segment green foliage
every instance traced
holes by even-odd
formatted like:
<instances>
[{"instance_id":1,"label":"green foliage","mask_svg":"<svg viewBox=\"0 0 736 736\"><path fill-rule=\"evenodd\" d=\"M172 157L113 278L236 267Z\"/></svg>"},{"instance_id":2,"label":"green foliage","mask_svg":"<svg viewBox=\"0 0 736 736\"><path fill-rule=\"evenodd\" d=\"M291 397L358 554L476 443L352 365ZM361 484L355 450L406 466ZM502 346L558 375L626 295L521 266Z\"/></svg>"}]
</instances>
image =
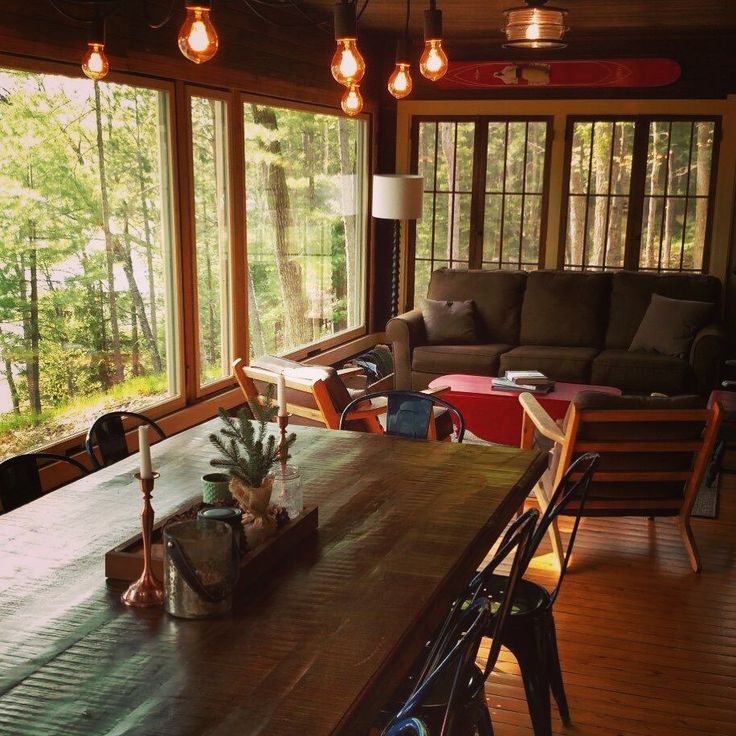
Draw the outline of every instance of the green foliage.
<instances>
[{"instance_id":1,"label":"green foliage","mask_svg":"<svg viewBox=\"0 0 736 736\"><path fill-rule=\"evenodd\" d=\"M248 486L255 487L261 486L271 468L279 459L279 450L276 435L269 432L268 424L276 418L277 410L271 400L272 392L270 387L263 405L257 402L250 402L251 409L256 420L255 425L245 408L241 408L234 420L220 407L219 414L224 426L219 435L211 433L209 439L212 444L220 453L221 457L209 461L212 466L226 470L230 475ZM296 442L296 435L292 433L285 438L288 449Z\"/></svg>"}]
</instances>

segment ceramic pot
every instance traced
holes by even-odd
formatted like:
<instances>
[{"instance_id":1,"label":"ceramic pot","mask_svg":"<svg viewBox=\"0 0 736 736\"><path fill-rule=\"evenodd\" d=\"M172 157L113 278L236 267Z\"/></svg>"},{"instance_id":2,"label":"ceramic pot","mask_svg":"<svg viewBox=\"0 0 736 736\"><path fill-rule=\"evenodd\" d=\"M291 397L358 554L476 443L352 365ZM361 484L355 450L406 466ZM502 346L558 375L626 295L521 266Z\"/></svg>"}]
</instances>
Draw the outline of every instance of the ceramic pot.
<instances>
[{"instance_id":1,"label":"ceramic pot","mask_svg":"<svg viewBox=\"0 0 736 736\"><path fill-rule=\"evenodd\" d=\"M223 473L210 473L202 476L202 495L204 504L213 504L219 502L228 501L232 501L232 495L229 490L230 476Z\"/></svg>"}]
</instances>

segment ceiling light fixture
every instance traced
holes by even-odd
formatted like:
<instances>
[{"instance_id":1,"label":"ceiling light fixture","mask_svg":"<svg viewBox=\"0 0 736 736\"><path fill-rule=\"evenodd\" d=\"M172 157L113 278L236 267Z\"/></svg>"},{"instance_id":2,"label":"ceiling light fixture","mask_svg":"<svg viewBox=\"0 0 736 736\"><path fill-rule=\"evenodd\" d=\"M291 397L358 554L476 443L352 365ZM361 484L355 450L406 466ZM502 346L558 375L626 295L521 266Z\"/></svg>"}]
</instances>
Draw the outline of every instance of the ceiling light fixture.
<instances>
[{"instance_id":1,"label":"ceiling light fixture","mask_svg":"<svg viewBox=\"0 0 736 736\"><path fill-rule=\"evenodd\" d=\"M448 65L448 59L443 47L442 11L436 8L436 0L430 0L430 8L424 11L424 37L425 47L420 59L420 71L423 76L431 81L436 81L443 77L447 71Z\"/></svg>"},{"instance_id":2,"label":"ceiling light fixture","mask_svg":"<svg viewBox=\"0 0 736 736\"><path fill-rule=\"evenodd\" d=\"M339 83L348 87L360 82L365 72L365 61L357 46L357 31L356 8L355 3L344 0L334 6L334 28L337 47L332 58L331 67L332 76Z\"/></svg>"},{"instance_id":3,"label":"ceiling light fixture","mask_svg":"<svg viewBox=\"0 0 736 736\"><path fill-rule=\"evenodd\" d=\"M105 23L104 18L97 18L90 28L88 39L87 51L82 58L82 71L89 78L93 80L99 80L104 78L107 74L109 70L109 63L104 49L105 43Z\"/></svg>"},{"instance_id":4,"label":"ceiling light fixture","mask_svg":"<svg viewBox=\"0 0 736 736\"><path fill-rule=\"evenodd\" d=\"M566 25L567 10L556 7L546 7L547 0L525 0L526 5L509 8L504 13L506 20L503 30L506 36L505 48L519 48L540 49L563 48L567 45L563 40L565 34L568 29Z\"/></svg>"},{"instance_id":5,"label":"ceiling light fixture","mask_svg":"<svg viewBox=\"0 0 736 736\"><path fill-rule=\"evenodd\" d=\"M217 32L210 18L211 6L211 0L185 0L186 18L179 31L178 38L178 45L180 50L185 57L197 64L206 62L213 58L218 49L219 43Z\"/></svg>"}]
</instances>

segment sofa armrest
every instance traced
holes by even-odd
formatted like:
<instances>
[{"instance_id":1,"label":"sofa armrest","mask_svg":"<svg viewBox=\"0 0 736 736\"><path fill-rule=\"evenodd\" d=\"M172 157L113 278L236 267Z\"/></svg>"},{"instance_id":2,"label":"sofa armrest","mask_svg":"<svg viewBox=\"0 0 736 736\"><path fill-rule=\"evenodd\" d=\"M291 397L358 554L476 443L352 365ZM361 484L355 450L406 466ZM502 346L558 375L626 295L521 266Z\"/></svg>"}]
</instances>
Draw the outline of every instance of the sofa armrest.
<instances>
[{"instance_id":1,"label":"sofa armrest","mask_svg":"<svg viewBox=\"0 0 736 736\"><path fill-rule=\"evenodd\" d=\"M712 324L703 328L696 334L691 348L689 361L695 375L697 391L702 395L706 395L717 386L720 375L721 367L727 348L727 336L724 327L719 324Z\"/></svg>"},{"instance_id":2,"label":"sofa armrest","mask_svg":"<svg viewBox=\"0 0 736 736\"><path fill-rule=\"evenodd\" d=\"M426 344L426 330L421 310L415 309L389 320L386 329L386 333L393 346L394 374L394 385L396 389L403 389L407 390L412 388L411 373L411 364L413 351L416 346Z\"/></svg>"}]
</instances>

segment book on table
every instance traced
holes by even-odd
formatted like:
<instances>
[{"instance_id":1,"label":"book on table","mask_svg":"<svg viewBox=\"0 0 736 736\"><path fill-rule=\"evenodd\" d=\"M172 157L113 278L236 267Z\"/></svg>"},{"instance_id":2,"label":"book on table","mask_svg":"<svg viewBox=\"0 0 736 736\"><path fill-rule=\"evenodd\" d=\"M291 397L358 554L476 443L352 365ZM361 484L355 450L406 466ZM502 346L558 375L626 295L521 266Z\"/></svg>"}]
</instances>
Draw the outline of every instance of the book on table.
<instances>
[{"instance_id":1,"label":"book on table","mask_svg":"<svg viewBox=\"0 0 736 736\"><path fill-rule=\"evenodd\" d=\"M516 384L530 386L539 386L554 385L554 382L541 372L534 370L517 370L515 371L506 371L503 378L506 380Z\"/></svg>"},{"instance_id":2,"label":"book on table","mask_svg":"<svg viewBox=\"0 0 736 736\"><path fill-rule=\"evenodd\" d=\"M496 377L491 379L491 384L493 388L522 392L528 392L545 394L551 392L554 387L554 382L549 382L545 384L525 384L512 381L504 377Z\"/></svg>"}]
</instances>

